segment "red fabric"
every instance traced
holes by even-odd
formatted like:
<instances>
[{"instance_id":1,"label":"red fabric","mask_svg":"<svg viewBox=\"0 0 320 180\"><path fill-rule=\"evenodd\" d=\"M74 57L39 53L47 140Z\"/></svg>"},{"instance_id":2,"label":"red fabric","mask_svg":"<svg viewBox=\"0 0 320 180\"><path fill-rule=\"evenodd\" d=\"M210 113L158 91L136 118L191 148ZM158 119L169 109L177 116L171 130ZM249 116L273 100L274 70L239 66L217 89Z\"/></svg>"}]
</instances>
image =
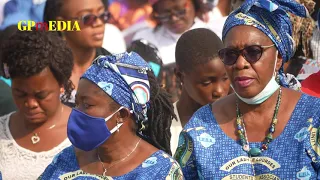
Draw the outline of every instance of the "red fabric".
<instances>
[{"instance_id":1,"label":"red fabric","mask_svg":"<svg viewBox=\"0 0 320 180\"><path fill-rule=\"evenodd\" d=\"M302 91L307 94L312 95L310 96L320 97L320 71L316 73L311 75L301 83L302 85Z\"/></svg>"}]
</instances>

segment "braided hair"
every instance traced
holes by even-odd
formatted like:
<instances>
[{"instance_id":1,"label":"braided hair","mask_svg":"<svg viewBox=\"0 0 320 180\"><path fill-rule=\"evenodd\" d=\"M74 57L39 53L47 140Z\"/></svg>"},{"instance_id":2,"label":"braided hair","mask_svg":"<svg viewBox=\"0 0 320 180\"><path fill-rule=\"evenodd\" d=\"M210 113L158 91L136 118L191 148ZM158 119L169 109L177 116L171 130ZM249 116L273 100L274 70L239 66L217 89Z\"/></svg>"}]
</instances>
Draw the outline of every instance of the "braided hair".
<instances>
[{"instance_id":1,"label":"braided hair","mask_svg":"<svg viewBox=\"0 0 320 180\"><path fill-rule=\"evenodd\" d=\"M148 120L145 125L145 129L142 132L143 136L145 136L148 138L143 138L151 144L160 149L171 155L170 143L171 135L170 129L171 125L173 119L176 118L170 98L170 96L165 90L161 88L154 74L150 71L148 73L148 77L150 85L150 89L151 93L150 98L150 107L147 112ZM138 122L138 131L141 127L141 124Z\"/></svg>"}]
</instances>

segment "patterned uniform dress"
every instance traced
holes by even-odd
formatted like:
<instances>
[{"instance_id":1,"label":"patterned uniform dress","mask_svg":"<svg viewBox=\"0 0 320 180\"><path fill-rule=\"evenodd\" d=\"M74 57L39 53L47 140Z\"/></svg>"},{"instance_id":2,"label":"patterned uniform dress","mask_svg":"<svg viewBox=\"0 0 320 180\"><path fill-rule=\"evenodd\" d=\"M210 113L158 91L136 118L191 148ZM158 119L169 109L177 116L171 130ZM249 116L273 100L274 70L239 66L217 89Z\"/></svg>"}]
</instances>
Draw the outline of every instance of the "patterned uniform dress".
<instances>
[{"instance_id":1,"label":"patterned uniform dress","mask_svg":"<svg viewBox=\"0 0 320 180\"><path fill-rule=\"evenodd\" d=\"M135 179L144 180L154 180L158 179L169 180L178 180L183 179L182 171L178 163L168 155L164 152L160 150L154 153L139 166L132 171L124 175L115 177L105 176L105 177L98 175L90 174L85 172L80 169L77 160L75 153L74 147L70 146L57 155L51 164L47 167L45 171L38 179L45 180L61 180L98 180L131 180Z\"/></svg>"},{"instance_id":2,"label":"patterned uniform dress","mask_svg":"<svg viewBox=\"0 0 320 180\"><path fill-rule=\"evenodd\" d=\"M241 179L286 180L291 180L295 179L304 180L311 180L320 179L319 171L320 165L320 99L303 94L295 108L288 123L282 133L269 144L268 150L264 151L261 156L249 158L246 152L242 150L240 143L232 139L225 134L220 127L215 118L210 105L205 106L197 111L185 127L183 131L180 135L179 146L176 152L175 156L179 163L186 179L210 179L237 180ZM250 148L260 148L262 143L257 141L256 143L250 143Z\"/></svg>"}]
</instances>

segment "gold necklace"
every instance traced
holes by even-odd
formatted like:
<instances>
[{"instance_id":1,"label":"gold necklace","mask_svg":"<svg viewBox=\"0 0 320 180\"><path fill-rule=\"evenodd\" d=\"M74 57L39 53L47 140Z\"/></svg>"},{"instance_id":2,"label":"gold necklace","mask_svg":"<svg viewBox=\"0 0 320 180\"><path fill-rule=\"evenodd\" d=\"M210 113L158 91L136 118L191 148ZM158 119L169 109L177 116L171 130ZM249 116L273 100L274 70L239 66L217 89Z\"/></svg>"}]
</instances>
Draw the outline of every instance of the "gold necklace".
<instances>
[{"instance_id":1,"label":"gold necklace","mask_svg":"<svg viewBox=\"0 0 320 180\"><path fill-rule=\"evenodd\" d=\"M40 142L40 140L41 140L39 135L40 133L39 131L38 133L34 133L32 137L31 138L32 145L33 143L34 145ZM45 130L50 130L54 128L56 125L57 124L55 124L51 126L47 129ZM61 119L62 114L64 110L63 105L62 106L61 110L60 119Z\"/></svg>"},{"instance_id":2,"label":"gold necklace","mask_svg":"<svg viewBox=\"0 0 320 180\"><path fill-rule=\"evenodd\" d=\"M106 176L107 170L119 163L123 161L129 157L137 148L141 140L141 138L140 138L133 149L128 155L121 159L116 161L113 163L107 168L106 169L102 161L101 160L99 153L99 148L98 151L98 158L100 162L101 163L104 170L103 174L101 175Z\"/></svg>"}]
</instances>

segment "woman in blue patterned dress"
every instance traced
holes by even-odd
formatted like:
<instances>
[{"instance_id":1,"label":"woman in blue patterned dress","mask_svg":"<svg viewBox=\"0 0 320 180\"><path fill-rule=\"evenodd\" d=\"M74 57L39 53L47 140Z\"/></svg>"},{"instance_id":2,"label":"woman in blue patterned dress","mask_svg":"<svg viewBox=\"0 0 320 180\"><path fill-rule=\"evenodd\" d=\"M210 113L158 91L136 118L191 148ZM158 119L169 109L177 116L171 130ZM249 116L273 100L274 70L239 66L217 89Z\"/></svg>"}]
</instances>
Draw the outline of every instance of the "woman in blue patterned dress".
<instances>
[{"instance_id":1,"label":"woman in blue patterned dress","mask_svg":"<svg viewBox=\"0 0 320 180\"><path fill-rule=\"evenodd\" d=\"M77 109L73 109L68 122L68 136L73 146L65 149L59 154L47 168L40 178L45 180L50 179L137 179L145 180L150 179L183 179L182 172L177 162L170 157L170 127L173 116L173 109L169 98L159 86L148 64L136 53L132 52L113 56L101 56L97 58L89 69L85 72L80 81L76 97Z\"/></svg>"},{"instance_id":2,"label":"woman in blue patterned dress","mask_svg":"<svg viewBox=\"0 0 320 180\"><path fill-rule=\"evenodd\" d=\"M203 107L197 111L185 127L180 136L179 145L175 156L181 166L186 179L251 179L320 179L320 153L320 99L315 98L289 89L283 77L282 65L294 55L294 43L292 37L292 26L289 19L288 12L304 17L308 15L305 7L292 0L246 0L243 5L229 16L224 26L223 37L225 48L219 51L219 55L223 62L235 93L212 104Z\"/></svg>"}]
</instances>

